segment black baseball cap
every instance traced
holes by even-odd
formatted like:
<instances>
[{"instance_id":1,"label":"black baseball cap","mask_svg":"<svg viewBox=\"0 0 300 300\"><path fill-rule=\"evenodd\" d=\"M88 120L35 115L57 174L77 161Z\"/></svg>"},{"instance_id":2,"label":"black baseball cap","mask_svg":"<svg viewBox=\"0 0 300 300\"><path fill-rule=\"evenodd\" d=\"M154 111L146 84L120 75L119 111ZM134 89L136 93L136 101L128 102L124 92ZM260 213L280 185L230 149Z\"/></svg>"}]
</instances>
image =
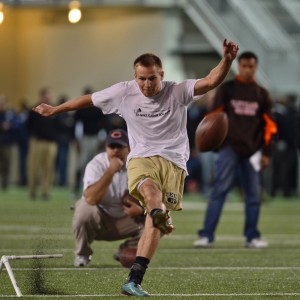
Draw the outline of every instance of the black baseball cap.
<instances>
[{"instance_id":1,"label":"black baseball cap","mask_svg":"<svg viewBox=\"0 0 300 300\"><path fill-rule=\"evenodd\" d=\"M106 141L107 146L114 144L120 145L122 146L129 147L129 143L128 136L126 131L121 129L116 129L110 131L107 136Z\"/></svg>"}]
</instances>

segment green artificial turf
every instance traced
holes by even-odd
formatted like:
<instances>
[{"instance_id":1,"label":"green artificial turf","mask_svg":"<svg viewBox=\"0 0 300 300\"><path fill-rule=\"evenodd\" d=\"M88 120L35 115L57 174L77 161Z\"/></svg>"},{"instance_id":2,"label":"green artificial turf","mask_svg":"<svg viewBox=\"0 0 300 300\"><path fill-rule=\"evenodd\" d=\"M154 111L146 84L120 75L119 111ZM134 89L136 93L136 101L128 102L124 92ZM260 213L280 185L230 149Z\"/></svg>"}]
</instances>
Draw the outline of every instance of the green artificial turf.
<instances>
[{"instance_id":1,"label":"green artificial turf","mask_svg":"<svg viewBox=\"0 0 300 300\"><path fill-rule=\"evenodd\" d=\"M176 228L171 235L163 238L144 278L143 287L157 299L279 299L300 299L300 199L284 199L280 198L270 199L263 203L259 227L264 237L270 244L269 248L263 250L245 249L242 233L244 219L243 204L238 195L233 192L225 205L222 217L218 227L215 244L212 249L195 249L192 244L197 237L196 232L202 225L206 203L204 198L198 195L186 195L184 199L184 210L171 214ZM128 269L124 269L112 257L120 242L94 242L93 246L94 252L93 259L88 268L73 268L73 254L74 240L71 229L72 213L70 207L74 202L68 189L54 189L50 201L29 200L25 190L18 188L12 188L5 193L0 192L0 256L46 254L63 254L63 258L36 260L11 260L10 264L25 299L44 298L79 299L122 299L119 295L119 291L128 274ZM0 273L0 298L15 298L15 292L5 267Z\"/></svg>"}]
</instances>

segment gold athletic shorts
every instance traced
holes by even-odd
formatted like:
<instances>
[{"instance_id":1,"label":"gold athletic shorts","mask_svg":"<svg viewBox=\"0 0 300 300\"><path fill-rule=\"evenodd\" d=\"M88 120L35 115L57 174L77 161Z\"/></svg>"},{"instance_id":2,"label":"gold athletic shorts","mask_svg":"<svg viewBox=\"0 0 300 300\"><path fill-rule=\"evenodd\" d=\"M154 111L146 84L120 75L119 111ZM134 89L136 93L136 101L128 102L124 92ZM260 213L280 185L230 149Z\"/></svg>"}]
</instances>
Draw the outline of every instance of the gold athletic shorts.
<instances>
[{"instance_id":1,"label":"gold athletic shorts","mask_svg":"<svg viewBox=\"0 0 300 300\"><path fill-rule=\"evenodd\" d=\"M148 178L155 182L161 191L163 196L162 200L166 207L169 211L180 210L182 209L182 203L185 176L186 174L184 170L171 162L159 156L151 156L153 157L139 158L132 158L128 163L128 185L130 194L139 200L143 206L145 206L143 198L137 189L140 182Z\"/></svg>"}]
</instances>

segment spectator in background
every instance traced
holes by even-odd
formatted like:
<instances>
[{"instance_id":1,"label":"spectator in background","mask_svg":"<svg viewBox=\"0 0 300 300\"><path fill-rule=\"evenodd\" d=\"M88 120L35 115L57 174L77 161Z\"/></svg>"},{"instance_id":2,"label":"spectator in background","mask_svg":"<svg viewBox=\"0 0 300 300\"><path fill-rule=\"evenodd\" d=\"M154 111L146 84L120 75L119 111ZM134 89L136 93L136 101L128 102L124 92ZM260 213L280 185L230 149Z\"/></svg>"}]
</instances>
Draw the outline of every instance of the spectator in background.
<instances>
[{"instance_id":1,"label":"spectator in background","mask_svg":"<svg viewBox=\"0 0 300 300\"><path fill-rule=\"evenodd\" d=\"M56 183L57 184L62 187L67 186L68 180L67 174L68 168L69 152L70 144L74 138L74 128L75 124L74 119L74 113L70 112L64 115L58 115L56 120L57 122L57 131L58 129L57 136L58 148L57 152L56 165L57 174ZM58 105L63 103L68 99L64 96L61 96L58 101Z\"/></svg>"},{"instance_id":2,"label":"spectator in background","mask_svg":"<svg viewBox=\"0 0 300 300\"><path fill-rule=\"evenodd\" d=\"M244 52L238 57L239 67L239 73L234 79L223 84L218 88L213 107L215 111L223 111L227 114L229 121L229 131L225 141L219 150L215 168L215 182L210 195L207 207L204 223L204 227L198 231L199 238L194 242L194 246L199 247L211 247L214 241L215 233L226 197L231 188L237 173L239 175L240 183L243 189L245 200L245 217L244 234L246 241L245 246L251 248L264 248L268 246L268 243L260 238L260 233L258 229L258 224L260 209L260 170L269 164L271 151L271 138L277 131L276 125L271 118L271 111L272 103L268 91L257 84L255 80L258 58L253 52Z\"/></svg>"},{"instance_id":3,"label":"spectator in background","mask_svg":"<svg viewBox=\"0 0 300 300\"><path fill-rule=\"evenodd\" d=\"M7 190L9 182L10 169L11 163L11 147L14 142L16 142L16 134L17 122L16 113L12 110L7 108L6 99L4 95L0 95L0 173L1 187L3 191Z\"/></svg>"},{"instance_id":4,"label":"spectator in background","mask_svg":"<svg viewBox=\"0 0 300 300\"><path fill-rule=\"evenodd\" d=\"M187 169L189 174L186 178L185 183L185 192L200 192L207 197L211 186L214 175L214 162L215 152L205 152L199 153L195 147L195 132L198 125L202 120L207 113L211 110L213 102L213 98L215 94L214 90L207 92L203 98L203 100L196 102L192 103L188 108L187 115L187 131L189 139L190 151L190 157L187 163Z\"/></svg>"},{"instance_id":5,"label":"spectator in background","mask_svg":"<svg viewBox=\"0 0 300 300\"><path fill-rule=\"evenodd\" d=\"M202 165L200 159L199 153L195 147L195 132L198 125L204 116L203 111L203 105L202 101L192 103L188 106L187 113L187 133L189 142L190 152L189 158L187 162L187 168L188 174L185 179L184 192L186 193L197 192L201 193L203 181L203 176Z\"/></svg>"},{"instance_id":6,"label":"spectator in background","mask_svg":"<svg viewBox=\"0 0 300 300\"><path fill-rule=\"evenodd\" d=\"M30 139L29 143L28 166L28 188L31 199L35 199L39 182L41 184L42 192L41 196L46 201L49 197L49 193L54 179L55 161L57 153L57 117L46 118L31 110L28 117L28 128ZM39 100L37 104L42 103L53 104L53 96L51 91L47 86L39 91Z\"/></svg>"},{"instance_id":7,"label":"spectator in background","mask_svg":"<svg viewBox=\"0 0 300 300\"><path fill-rule=\"evenodd\" d=\"M300 154L300 108L298 105L297 114L297 146Z\"/></svg>"},{"instance_id":8,"label":"spectator in background","mask_svg":"<svg viewBox=\"0 0 300 300\"><path fill-rule=\"evenodd\" d=\"M29 110L26 100L22 100L21 103L20 108L17 115L18 120L17 137L18 150L19 158L19 185L22 186L26 186L27 184L27 157L29 145L29 138L27 122L28 122Z\"/></svg>"},{"instance_id":9,"label":"spectator in background","mask_svg":"<svg viewBox=\"0 0 300 300\"><path fill-rule=\"evenodd\" d=\"M273 152L271 168L272 172L271 179L271 196L276 196L277 192L281 190L284 197L290 197L296 194L298 179L298 164L297 141L297 123L297 110L295 106L296 102L296 97L292 95L287 95L280 98L274 105L274 118L277 124L278 132Z\"/></svg>"},{"instance_id":10,"label":"spectator in background","mask_svg":"<svg viewBox=\"0 0 300 300\"><path fill-rule=\"evenodd\" d=\"M82 177L85 166L90 159L96 155L102 149L101 144L101 140L99 136L101 130L105 131L105 118L101 110L95 106L76 111L74 116L75 124L75 132L76 144L78 153L77 164L75 174L75 181L74 192L77 197L80 192ZM83 90L83 95L88 94L92 94L92 89L88 87Z\"/></svg>"},{"instance_id":11,"label":"spectator in background","mask_svg":"<svg viewBox=\"0 0 300 300\"><path fill-rule=\"evenodd\" d=\"M184 189L184 193L200 193L202 192L203 184L203 177L202 162L201 162L199 154L195 148L191 148L193 149L190 149L190 156L188 161L187 162L187 168L188 174L186 178L185 179Z\"/></svg>"},{"instance_id":12,"label":"spectator in background","mask_svg":"<svg viewBox=\"0 0 300 300\"><path fill-rule=\"evenodd\" d=\"M203 179L202 186L202 193L208 198L214 181L215 175L214 169L215 167L216 152L214 151L210 151L208 152L204 152L200 153L200 155L202 166L202 175ZM203 114L208 112L211 111L213 106L215 94L216 94L216 90L212 90L205 95L205 103L203 111Z\"/></svg>"}]
</instances>

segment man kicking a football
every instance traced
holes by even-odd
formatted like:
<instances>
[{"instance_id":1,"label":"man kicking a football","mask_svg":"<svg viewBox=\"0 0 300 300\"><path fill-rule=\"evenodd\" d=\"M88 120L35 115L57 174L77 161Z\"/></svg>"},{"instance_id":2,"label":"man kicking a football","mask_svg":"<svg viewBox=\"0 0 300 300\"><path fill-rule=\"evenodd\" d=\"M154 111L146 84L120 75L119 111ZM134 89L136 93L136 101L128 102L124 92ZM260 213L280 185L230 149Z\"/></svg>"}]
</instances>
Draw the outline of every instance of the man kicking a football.
<instances>
[{"instance_id":1,"label":"man kicking a football","mask_svg":"<svg viewBox=\"0 0 300 300\"><path fill-rule=\"evenodd\" d=\"M162 63L159 57L149 53L139 56L134 62L134 80L118 83L101 91L88 95L80 96L55 107L44 104L38 106L33 110L45 116L52 116L59 113L97 105L106 114L115 113L123 117L127 123L130 146L131 150L127 158L128 172L128 185L130 194L142 202L147 212L145 227L143 234L139 241L136 259L130 271L127 281L122 287L121 291L122 295L143 296L150 295L140 287L148 265L156 250L160 241L161 233L168 234L174 229L168 212L175 210L180 210L186 172L186 164L189 154L189 146L186 128L187 114L186 109L187 105L196 100L202 95L218 86L225 78L230 69L231 65L237 54L239 48L236 43L223 41L223 55L218 65L205 77L201 79L191 79L178 83L163 80L164 74Z\"/></svg>"}]
</instances>

